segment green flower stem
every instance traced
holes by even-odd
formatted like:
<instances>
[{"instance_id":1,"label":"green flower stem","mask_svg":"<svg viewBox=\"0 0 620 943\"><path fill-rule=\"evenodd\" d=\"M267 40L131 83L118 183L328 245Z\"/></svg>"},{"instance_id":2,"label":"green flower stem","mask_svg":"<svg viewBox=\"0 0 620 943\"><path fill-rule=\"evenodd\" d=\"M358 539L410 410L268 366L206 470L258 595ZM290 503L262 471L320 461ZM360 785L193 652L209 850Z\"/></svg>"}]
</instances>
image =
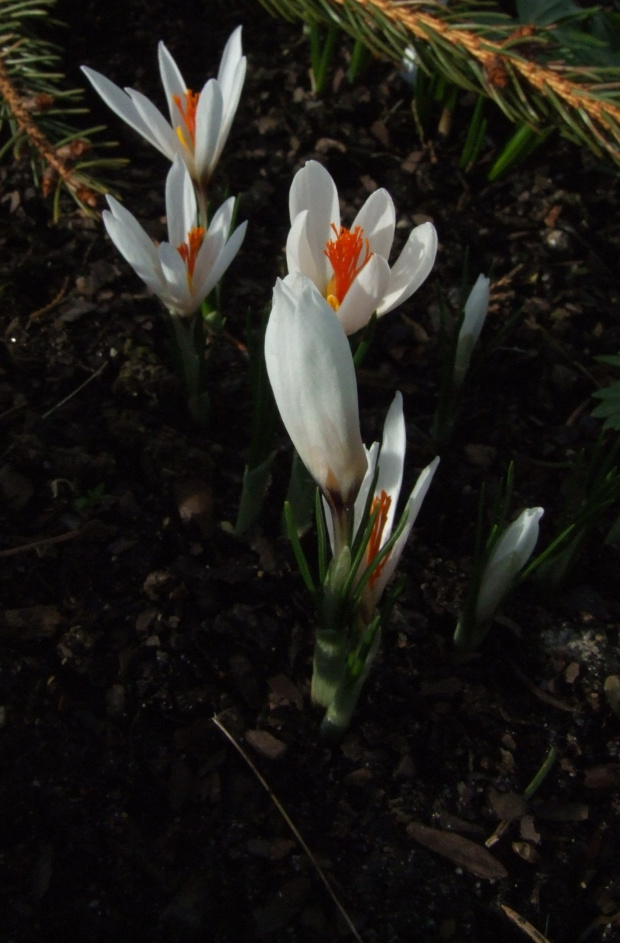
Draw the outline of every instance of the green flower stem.
<instances>
[{"instance_id":1,"label":"green flower stem","mask_svg":"<svg viewBox=\"0 0 620 943\"><path fill-rule=\"evenodd\" d=\"M356 652L349 654L340 682L336 687L321 725L321 736L331 739L340 739L347 730L359 699L360 694L380 645L381 635L380 625L377 618L366 630L360 646Z\"/></svg>"},{"instance_id":2,"label":"green flower stem","mask_svg":"<svg viewBox=\"0 0 620 943\"><path fill-rule=\"evenodd\" d=\"M170 322L172 326L176 358L179 364L183 379L189 411L196 424L203 426L207 424L209 415L209 397L204 388L205 384L205 346L204 331L201 312L197 312L190 320L176 315L170 315Z\"/></svg>"},{"instance_id":3,"label":"green flower stem","mask_svg":"<svg viewBox=\"0 0 620 943\"><path fill-rule=\"evenodd\" d=\"M202 352L197 351L196 336L196 321L202 315L195 315L189 320L177 315L171 315L170 319L174 330L174 337L182 371L183 378L188 399L202 392L201 386L204 356L204 347Z\"/></svg>"},{"instance_id":4,"label":"green flower stem","mask_svg":"<svg viewBox=\"0 0 620 943\"><path fill-rule=\"evenodd\" d=\"M324 708L328 708L332 702L341 683L346 664L347 656L346 639L344 633L337 630L330 629L317 632L314 651L313 668L311 687L311 698L313 703Z\"/></svg>"}]
</instances>

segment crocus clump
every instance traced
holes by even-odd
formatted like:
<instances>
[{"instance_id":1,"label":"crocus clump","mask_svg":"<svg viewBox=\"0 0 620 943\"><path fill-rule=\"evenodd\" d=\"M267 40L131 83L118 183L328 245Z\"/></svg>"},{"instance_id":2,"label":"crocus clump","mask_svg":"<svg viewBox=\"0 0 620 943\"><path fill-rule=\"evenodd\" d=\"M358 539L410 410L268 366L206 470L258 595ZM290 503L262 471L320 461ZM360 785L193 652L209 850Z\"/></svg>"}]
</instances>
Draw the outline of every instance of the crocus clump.
<instances>
[{"instance_id":1,"label":"crocus clump","mask_svg":"<svg viewBox=\"0 0 620 943\"><path fill-rule=\"evenodd\" d=\"M377 442L367 451L362 444L354 363L348 338L332 307L309 277L297 273L277 282L265 338L265 363L279 412L297 452L322 493L332 558L320 577L318 589L312 582L319 621L315 647L311 693L314 703L324 709L323 734L340 736L346 729L379 646L382 620L380 598L396 567L438 463L437 458L421 473L395 530L396 513L403 475L406 439L401 393L397 393L386 418L380 453ZM325 547L319 546L319 558L323 560Z\"/></svg>"}]
</instances>

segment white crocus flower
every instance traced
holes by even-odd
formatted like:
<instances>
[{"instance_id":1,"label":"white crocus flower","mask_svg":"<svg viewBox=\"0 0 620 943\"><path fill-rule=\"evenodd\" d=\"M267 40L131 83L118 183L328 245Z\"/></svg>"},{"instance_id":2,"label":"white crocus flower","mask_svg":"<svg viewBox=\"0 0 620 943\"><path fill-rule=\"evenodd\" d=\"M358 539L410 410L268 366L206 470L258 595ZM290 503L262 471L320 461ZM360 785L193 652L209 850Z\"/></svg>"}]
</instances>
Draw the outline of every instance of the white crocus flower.
<instances>
[{"instance_id":1,"label":"white crocus flower","mask_svg":"<svg viewBox=\"0 0 620 943\"><path fill-rule=\"evenodd\" d=\"M341 226L337 188L328 171L316 161L310 161L295 175L290 189L289 204L291 224L286 250L289 273L301 273L310 278L333 309L347 334L352 334L365 326L374 312L381 317L409 298L422 284L432 269L437 249L437 234L430 221L413 229L399 257L391 269L388 262L395 231L395 210L392 198L385 189L376 190L366 201L348 230Z\"/></svg>"},{"instance_id":2,"label":"white crocus flower","mask_svg":"<svg viewBox=\"0 0 620 943\"><path fill-rule=\"evenodd\" d=\"M367 468L367 460L360 433L356 377L349 343L332 310L309 279L299 276L288 276L285 281L278 279L273 292L273 305L265 336L265 355L267 370L277 406L288 433L302 461L337 514L352 507Z\"/></svg>"},{"instance_id":3,"label":"white crocus flower","mask_svg":"<svg viewBox=\"0 0 620 943\"><path fill-rule=\"evenodd\" d=\"M92 85L104 101L115 113L172 161L177 153L182 158L192 178L200 188L206 187L226 142L238 104L246 72L246 59L242 54L240 26L228 38L222 57L217 78L208 80L200 93L193 92L185 83L178 66L162 41L158 45L159 66L170 117L169 122L151 101L141 93L129 88L124 91L104 76L88 67L81 67Z\"/></svg>"},{"instance_id":4,"label":"white crocus flower","mask_svg":"<svg viewBox=\"0 0 620 943\"><path fill-rule=\"evenodd\" d=\"M391 537L396 517L396 511L402 483L406 446L406 433L401 392L397 392L386 416L380 451L376 442L368 452L368 469L355 505L354 520L355 531L366 523L361 520L377 465L379 470L371 506L371 512L378 506L379 510L362 565L364 570L370 565ZM371 615L396 568L410 533L414 525L439 463L437 456L420 474L409 497L403 513L407 514L406 523L389 553L372 573L364 592L364 602Z\"/></svg>"},{"instance_id":5,"label":"white crocus flower","mask_svg":"<svg viewBox=\"0 0 620 943\"><path fill-rule=\"evenodd\" d=\"M103 220L110 237L126 260L145 283L161 300L172 314L189 316L195 312L220 280L239 250L244 239L247 223L243 222L229 237L235 202L234 197L229 198L215 213L207 230L197 224L197 203L194 187L185 165L177 155L168 174L166 184L166 208L169 240L156 246L132 214L111 196L107 197L109 209L103 212Z\"/></svg>"},{"instance_id":6,"label":"white crocus flower","mask_svg":"<svg viewBox=\"0 0 620 943\"><path fill-rule=\"evenodd\" d=\"M391 537L395 522L396 511L402 483L406 446L406 433L401 392L397 392L385 418L381 447L375 442L366 450L368 465L354 508L353 534L366 527L367 522L363 517L373 479L378 465L378 475L370 508L371 512L378 506L379 510L360 569L360 576L374 560ZM370 618L397 566L410 533L414 525L440 460L437 456L420 474L402 513L407 513L407 520L392 549L372 573L363 594L366 618ZM327 526L333 551L333 534L330 518L326 516Z\"/></svg>"},{"instance_id":7,"label":"white crocus flower","mask_svg":"<svg viewBox=\"0 0 620 943\"><path fill-rule=\"evenodd\" d=\"M481 332L488 312L490 289L490 279L480 274L466 301L463 320L458 336L453 375L453 384L457 389L461 387L469 366L473 349Z\"/></svg>"},{"instance_id":8,"label":"white crocus flower","mask_svg":"<svg viewBox=\"0 0 620 943\"><path fill-rule=\"evenodd\" d=\"M539 536L539 522L544 512L543 507L526 508L513 523L508 526L495 545L484 570L477 599L474 621L479 627L490 623L503 600L511 591L518 575L525 565L533 552Z\"/></svg>"}]
</instances>

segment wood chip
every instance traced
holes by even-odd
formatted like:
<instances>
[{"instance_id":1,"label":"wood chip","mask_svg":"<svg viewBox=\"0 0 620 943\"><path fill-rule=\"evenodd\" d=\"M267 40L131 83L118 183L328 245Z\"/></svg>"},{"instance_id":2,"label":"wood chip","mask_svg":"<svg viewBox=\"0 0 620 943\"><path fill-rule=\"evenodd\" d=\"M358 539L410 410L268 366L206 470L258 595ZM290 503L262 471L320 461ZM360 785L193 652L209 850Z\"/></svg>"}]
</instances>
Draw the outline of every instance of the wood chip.
<instances>
[{"instance_id":1,"label":"wood chip","mask_svg":"<svg viewBox=\"0 0 620 943\"><path fill-rule=\"evenodd\" d=\"M501 904L502 909L507 916L521 929L536 943L549 943L549 940L535 928L523 917L515 911L510 908L505 904Z\"/></svg>"},{"instance_id":2,"label":"wood chip","mask_svg":"<svg viewBox=\"0 0 620 943\"><path fill-rule=\"evenodd\" d=\"M185 478L174 482L173 492L180 518L186 527L195 527L201 536L205 538L212 536L215 526L213 516L213 498L211 486L201 478Z\"/></svg>"},{"instance_id":3,"label":"wood chip","mask_svg":"<svg viewBox=\"0 0 620 943\"><path fill-rule=\"evenodd\" d=\"M609 706L615 715L620 719L620 676L616 675L610 675L605 679L604 686L604 693Z\"/></svg>"},{"instance_id":4,"label":"wood chip","mask_svg":"<svg viewBox=\"0 0 620 943\"><path fill-rule=\"evenodd\" d=\"M585 770L584 775L584 784L588 789L603 790L614 789L620 787L620 764L602 764Z\"/></svg>"},{"instance_id":5,"label":"wood chip","mask_svg":"<svg viewBox=\"0 0 620 943\"><path fill-rule=\"evenodd\" d=\"M303 696L301 692L293 682L288 677L283 674L279 674L268 679L268 683L272 693L270 697L270 706L274 707L280 704L291 704L299 710L303 710Z\"/></svg>"},{"instance_id":6,"label":"wood chip","mask_svg":"<svg viewBox=\"0 0 620 943\"><path fill-rule=\"evenodd\" d=\"M575 822L588 820L589 814L589 808L586 804L579 803L544 801L535 801L533 804L533 811L537 817L550 821L573 821Z\"/></svg>"},{"instance_id":7,"label":"wood chip","mask_svg":"<svg viewBox=\"0 0 620 943\"><path fill-rule=\"evenodd\" d=\"M484 847L460 835L428 827L420 823L412 822L406 827L407 834L421 844L433 851L449 859L459 866L469 871L482 879L492 880L506 878L508 873L504 866Z\"/></svg>"},{"instance_id":8,"label":"wood chip","mask_svg":"<svg viewBox=\"0 0 620 943\"><path fill-rule=\"evenodd\" d=\"M388 151L390 147L390 138L387 126L385 124L382 120L378 119L372 123L370 128L371 132Z\"/></svg>"},{"instance_id":9,"label":"wood chip","mask_svg":"<svg viewBox=\"0 0 620 943\"><path fill-rule=\"evenodd\" d=\"M532 864L536 864L540 858L540 854L534 846L525 841L514 841L511 846L514 852L525 861Z\"/></svg>"},{"instance_id":10,"label":"wood chip","mask_svg":"<svg viewBox=\"0 0 620 943\"><path fill-rule=\"evenodd\" d=\"M530 815L526 815L521 819L520 826L520 830L521 838L529 843L533 842L538 844L541 838L540 834L536 829L534 823L534 817Z\"/></svg>"},{"instance_id":11,"label":"wood chip","mask_svg":"<svg viewBox=\"0 0 620 943\"><path fill-rule=\"evenodd\" d=\"M322 155L333 149L337 150L342 153L346 153L347 149L346 145L342 142L328 137L324 137L317 140L314 150L317 154Z\"/></svg>"},{"instance_id":12,"label":"wood chip","mask_svg":"<svg viewBox=\"0 0 620 943\"><path fill-rule=\"evenodd\" d=\"M496 790L491 788L488 793L490 805L497 818L504 821L510 821L522 818L528 810L528 805L521 795L513 793L501 793Z\"/></svg>"},{"instance_id":13,"label":"wood chip","mask_svg":"<svg viewBox=\"0 0 620 943\"><path fill-rule=\"evenodd\" d=\"M245 733L245 740L255 751L266 758L274 760L281 759L285 754L287 750L287 745L267 731L261 730L247 730Z\"/></svg>"},{"instance_id":14,"label":"wood chip","mask_svg":"<svg viewBox=\"0 0 620 943\"><path fill-rule=\"evenodd\" d=\"M362 767L355 770L345 776L343 780L344 784L348 786L355 786L359 787L366 786L373 777L372 771L366 767Z\"/></svg>"},{"instance_id":15,"label":"wood chip","mask_svg":"<svg viewBox=\"0 0 620 943\"><path fill-rule=\"evenodd\" d=\"M66 621L55 606L37 605L20 609L5 610L0 613L0 638L10 638L17 637L22 641L34 639L49 638L55 635L59 627Z\"/></svg>"}]
</instances>

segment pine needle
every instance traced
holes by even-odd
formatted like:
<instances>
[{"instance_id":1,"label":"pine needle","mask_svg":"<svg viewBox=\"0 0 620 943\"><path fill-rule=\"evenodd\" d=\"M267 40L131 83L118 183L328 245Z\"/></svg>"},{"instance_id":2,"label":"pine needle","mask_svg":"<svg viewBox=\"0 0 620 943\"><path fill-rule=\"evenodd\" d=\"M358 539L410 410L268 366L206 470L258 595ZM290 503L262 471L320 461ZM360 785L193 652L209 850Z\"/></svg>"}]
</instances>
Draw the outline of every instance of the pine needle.
<instances>
[{"instance_id":1,"label":"pine needle","mask_svg":"<svg viewBox=\"0 0 620 943\"><path fill-rule=\"evenodd\" d=\"M267 9L288 19L299 18L307 22L328 22L363 40L377 54L401 64L407 46L414 46L421 67L430 75L440 74L459 87L493 99L510 120L528 125L539 135L555 125L566 138L589 147L598 156L606 156L620 166L620 87L617 81L620 59L616 52L617 64L572 64L580 50L562 46L563 33L549 24L521 24L507 15L499 13L495 4L454 0L446 7L413 0L260 0Z\"/></svg>"}]
</instances>

